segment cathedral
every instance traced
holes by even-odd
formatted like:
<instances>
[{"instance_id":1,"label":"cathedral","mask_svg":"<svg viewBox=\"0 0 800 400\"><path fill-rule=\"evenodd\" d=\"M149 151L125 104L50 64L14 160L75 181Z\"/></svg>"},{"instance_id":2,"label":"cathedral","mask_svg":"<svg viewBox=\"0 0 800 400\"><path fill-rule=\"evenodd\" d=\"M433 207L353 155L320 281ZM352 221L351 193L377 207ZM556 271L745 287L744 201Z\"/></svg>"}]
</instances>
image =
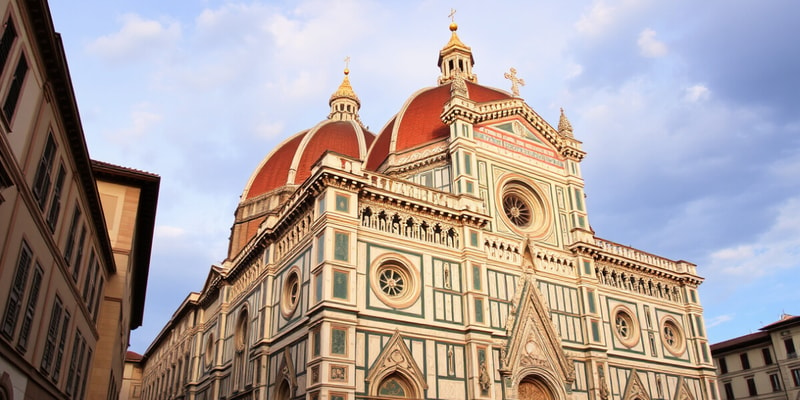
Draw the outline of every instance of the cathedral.
<instances>
[{"instance_id":1,"label":"cathedral","mask_svg":"<svg viewBox=\"0 0 800 400\"><path fill-rule=\"evenodd\" d=\"M473 50L461 41L452 22L449 39L438 55L439 75L435 86L415 91L377 134L369 131L359 118L360 103L345 69L343 81L330 98L330 114L318 124L287 138L260 162L244 188L234 217L227 258L211 268L201 291L189 294L137 364L142 374L138 394L145 400L164 399L356 400L361 399L711 400L718 399L714 368L706 338L698 289L703 280L692 263L667 259L599 237L590 226L580 165L585 153L562 109L557 126L551 125L520 98L515 69L505 75L512 83L510 91L480 85L474 70Z\"/></svg>"}]
</instances>

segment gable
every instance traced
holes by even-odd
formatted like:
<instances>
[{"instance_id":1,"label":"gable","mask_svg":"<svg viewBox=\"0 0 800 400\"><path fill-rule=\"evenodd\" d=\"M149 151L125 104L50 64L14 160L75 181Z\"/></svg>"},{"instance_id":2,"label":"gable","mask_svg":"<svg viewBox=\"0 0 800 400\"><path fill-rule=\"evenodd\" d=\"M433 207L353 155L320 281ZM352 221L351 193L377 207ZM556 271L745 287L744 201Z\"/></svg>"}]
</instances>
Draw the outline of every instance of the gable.
<instances>
[{"instance_id":1,"label":"gable","mask_svg":"<svg viewBox=\"0 0 800 400\"><path fill-rule=\"evenodd\" d=\"M522 119L518 117L511 117L503 120L474 126L474 138L481 147L497 152L499 155L519 160L549 169L563 170L566 164L565 159L559 153L554 145Z\"/></svg>"}]
</instances>

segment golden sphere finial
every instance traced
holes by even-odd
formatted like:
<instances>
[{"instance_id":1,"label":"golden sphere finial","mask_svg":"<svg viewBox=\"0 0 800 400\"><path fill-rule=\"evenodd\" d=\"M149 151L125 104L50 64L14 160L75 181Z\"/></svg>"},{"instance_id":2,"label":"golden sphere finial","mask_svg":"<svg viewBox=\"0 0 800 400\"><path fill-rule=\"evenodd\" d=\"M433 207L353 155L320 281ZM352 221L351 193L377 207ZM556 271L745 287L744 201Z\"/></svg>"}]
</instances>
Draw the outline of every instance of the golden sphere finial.
<instances>
[{"instance_id":1,"label":"golden sphere finial","mask_svg":"<svg viewBox=\"0 0 800 400\"><path fill-rule=\"evenodd\" d=\"M458 25L454 22L451 22L451 24L449 26L450 31L454 32L458 29Z\"/></svg>"},{"instance_id":2,"label":"golden sphere finial","mask_svg":"<svg viewBox=\"0 0 800 400\"><path fill-rule=\"evenodd\" d=\"M344 70L344 74L347 75L349 75L350 70L348 69L350 68L345 68Z\"/></svg>"}]
</instances>

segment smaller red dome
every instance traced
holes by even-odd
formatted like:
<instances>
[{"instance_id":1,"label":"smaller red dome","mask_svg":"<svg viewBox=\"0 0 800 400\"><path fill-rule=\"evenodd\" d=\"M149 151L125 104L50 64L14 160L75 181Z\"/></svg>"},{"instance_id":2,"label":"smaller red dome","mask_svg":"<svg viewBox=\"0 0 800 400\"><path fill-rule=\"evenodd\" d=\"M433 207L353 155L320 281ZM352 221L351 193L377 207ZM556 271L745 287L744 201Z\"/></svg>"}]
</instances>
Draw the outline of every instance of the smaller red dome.
<instances>
[{"instance_id":1,"label":"smaller red dome","mask_svg":"<svg viewBox=\"0 0 800 400\"><path fill-rule=\"evenodd\" d=\"M310 176L313 164L328 150L362 160L366 158L367 150L375 138L374 134L362 128L360 124L354 121L346 121L326 120L311 129L302 131L287 139L272 151L268 156L264 158L251 177L242 194L241 201L246 201L281 187L288 185L300 184Z\"/></svg>"}]
</instances>

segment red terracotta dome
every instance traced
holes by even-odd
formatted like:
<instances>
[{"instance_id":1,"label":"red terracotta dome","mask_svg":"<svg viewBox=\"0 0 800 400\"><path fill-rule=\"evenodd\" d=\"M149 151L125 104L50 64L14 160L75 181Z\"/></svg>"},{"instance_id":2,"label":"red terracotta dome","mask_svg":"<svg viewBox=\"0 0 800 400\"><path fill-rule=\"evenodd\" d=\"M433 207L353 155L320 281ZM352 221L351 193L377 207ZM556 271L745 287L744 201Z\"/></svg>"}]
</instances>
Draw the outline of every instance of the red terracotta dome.
<instances>
[{"instance_id":1,"label":"red terracotta dome","mask_svg":"<svg viewBox=\"0 0 800 400\"><path fill-rule=\"evenodd\" d=\"M375 144L371 149L367 158L366 167L371 170L377 170L390 154L401 153L429 143L444 139L449 136L449 127L443 123L440 116L444 108L445 103L451 99L451 84L447 83L436 87L422 89L411 96L405 103L401 109L382 130L376 139ZM469 99L479 103L513 98L511 94L501 90L488 87L466 81Z\"/></svg>"},{"instance_id":2,"label":"red terracotta dome","mask_svg":"<svg viewBox=\"0 0 800 400\"><path fill-rule=\"evenodd\" d=\"M312 165L328 150L358 159L364 159L370 146L375 138L374 134L362 128L360 124L354 120L346 121L325 120L311 129L302 131L287 139L264 158L251 177L242 194L242 201L248 200L287 185L300 184L310 176Z\"/></svg>"},{"instance_id":3,"label":"red terracotta dome","mask_svg":"<svg viewBox=\"0 0 800 400\"><path fill-rule=\"evenodd\" d=\"M244 189L236 211L229 249L229 257L233 257L255 236L261 224L269 214L274 213L305 180L310 177L312 167L328 150L363 161L376 136L364 128L359 118L360 101L353 91L348 78L349 70L345 70L345 76L337 91L330 98L331 111L328 118L310 129L301 131L285 140L263 159L253 173Z\"/></svg>"}]
</instances>

